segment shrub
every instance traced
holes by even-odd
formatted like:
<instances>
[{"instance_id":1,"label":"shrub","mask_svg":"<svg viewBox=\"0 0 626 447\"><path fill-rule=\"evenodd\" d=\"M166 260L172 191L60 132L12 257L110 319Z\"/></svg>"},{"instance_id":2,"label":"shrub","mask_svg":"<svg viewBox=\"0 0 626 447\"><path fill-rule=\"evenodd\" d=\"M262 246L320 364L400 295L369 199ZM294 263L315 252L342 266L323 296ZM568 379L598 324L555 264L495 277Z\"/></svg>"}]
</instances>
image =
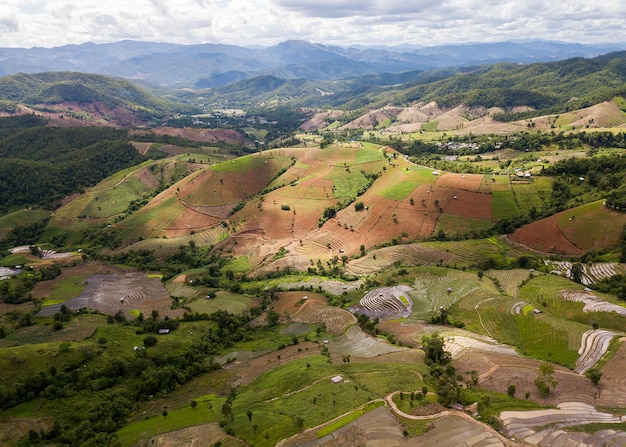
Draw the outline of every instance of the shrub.
<instances>
[{"instance_id":1,"label":"shrub","mask_svg":"<svg viewBox=\"0 0 626 447\"><path fill-rule=\"evenodd\" d=\"M157 344L157 340L155 336L151 335L147 335L143 340L144 346L149 347L155 346Z\"/></svg>"}]
</instances>

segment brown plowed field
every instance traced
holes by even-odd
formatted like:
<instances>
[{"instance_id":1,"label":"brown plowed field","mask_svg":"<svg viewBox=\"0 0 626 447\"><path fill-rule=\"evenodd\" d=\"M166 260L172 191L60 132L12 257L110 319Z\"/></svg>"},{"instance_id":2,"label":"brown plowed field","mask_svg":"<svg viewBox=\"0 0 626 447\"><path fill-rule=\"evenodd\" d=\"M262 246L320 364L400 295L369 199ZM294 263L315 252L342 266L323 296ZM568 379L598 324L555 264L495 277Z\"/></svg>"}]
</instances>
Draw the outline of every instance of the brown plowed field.
<instances>
[{"instance_id":1,"label":"brown plowed field","mask_svg":"<svg viewBox=\"0 0 626 447\"><path fill-rule=\"evenodd\" d=\"M440 176L439 176L435 183L435 187L446 187L474 192L478 192L485 176L477 174L468 174L446 173Z\"/></svg>"},{"instance_id":2,"label":"brown plowed field","mask_svg":"<svg viewBox=\"0 0 626 447\"><path fill-rule=\"evenodd\" d=\"M492 216L492 196L488 194L477 193L454 189L455 190L448 190L444 208L445 212L450 214L477 219L490 219ZM443 193L439 188L437 192L439 194Z\"/></svg>"},{"instance_id":3,"label":"brown plowed field","mask_svg":"<svg viewBox=\"0 0 626 447\"><path fill-rule=\"evenodd\" d=\"M515 243L521 244L531 249L546 253L551 253L565 255L583 255L583 250L575 245L566 238L558 227L558 221L562 212L546 218L532 223L521 228L509 236L509 240Z\"/></svg>"}]
</instances>

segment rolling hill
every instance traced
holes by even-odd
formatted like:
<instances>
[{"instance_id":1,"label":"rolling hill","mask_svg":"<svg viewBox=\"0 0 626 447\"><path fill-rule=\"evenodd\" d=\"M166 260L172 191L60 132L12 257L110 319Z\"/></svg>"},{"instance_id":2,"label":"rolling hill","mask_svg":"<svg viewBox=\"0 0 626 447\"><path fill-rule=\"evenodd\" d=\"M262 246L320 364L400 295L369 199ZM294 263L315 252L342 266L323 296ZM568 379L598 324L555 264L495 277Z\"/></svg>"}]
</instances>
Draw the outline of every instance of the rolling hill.
<instances>
[{"instance_id":1,"label":"rolling hill","mask_svg":"<svg viewBox=\"0 0 626 447\"><path fill-rule=\"evenodd\" d=\"M66 114L68 120L78 117L96 124L127 126L134 126L160 119L175 113L192 113L192 108L155 96L127 81L100 75L71 72L46 72L35 74L18 74L0 78L0 103L5 110L14 111L23 106L48 113L51 118Z\"/></svg>"}]
</instances>

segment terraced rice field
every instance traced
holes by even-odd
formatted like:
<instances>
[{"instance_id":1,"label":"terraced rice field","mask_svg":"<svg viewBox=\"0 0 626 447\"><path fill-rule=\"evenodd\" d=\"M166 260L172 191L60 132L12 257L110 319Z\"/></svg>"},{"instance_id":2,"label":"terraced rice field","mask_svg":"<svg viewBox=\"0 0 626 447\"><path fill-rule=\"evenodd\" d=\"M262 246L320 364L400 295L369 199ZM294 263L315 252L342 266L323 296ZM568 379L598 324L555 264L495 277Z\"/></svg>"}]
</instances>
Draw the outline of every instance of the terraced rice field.
<instances>
[{"instance_id":1,"label":"terraced rice field","mask_svg":"<svg viewBox=\"0 0 626 447\"><path fill-rule=\"evenodd\" d=\"M566 301L583 302L585 305L582 312L613 312L626 317L626 308L613 303L608 302L589 292L572 290L566 290L561 292L561 297Z\"/></svg>"},{"instance_id":2,"label":"terraced rice field","mask_svg":"<svg viewBox=\"0 0 626 447\"><path fill-rule=\"evenodd\" d=\"M612 276L626 271L624 264L616 263L596 263L591 265L585 264L581 264L583 270L582 275L582 283L585 285L590 285ZM566 261L559 261L545 260L544 263L550 267L552 272L568 278L572 277L571 272L572 262Z\"/></svg>"},{"instance_id":3,"label":"terraced rice field","mask_svg":"<svg viewBox=\"0 0 626 447\"><path fill-rule=\"evenodd\" d=\"M491 430L481 424L477 424L473 421L456 415L452 415L433 421L431 429L425 434L407 441L407 447L454 446L479 447L503 447L508 444Z\"/></svg>"},{"instance_id":4,"label":"terraced rice field","mask_svg":"<svg viewBox=\"0 0 626 447\"><path fill-rule=\"evenodd\" d=\"M582 335L581 346L578 352L580 356L576 363L575 371L581 374L583 374L594 367L602 358L608 350L611 341L617 334L611 331L603 330L589 330Z\"/></svg>"},{"instance_id":5,"label":"terraced rice field","mask_svg":"<svg viewBox=\"0 0 626 447\"><path fill-rule=\"evenodd\" d=\"M327 345L330 352L342 355L349 355L361 358L370 358L385 354L406 350L407 348L401 348L391 345L388 341L378 338L373 337L365 333L357 326L350 326L343 336L336 340L330 340Z\"/></svg>"},{"instance_id":6,"label":"terraced rice field","mask_svg":"<svg viewBox=\"0 0 626 447\"><path fill-rule=\"evenodd\" d=\"M414 290L411 295L417 305L418 302L428 303L428 307L434 312L441 307L448 309L454 304L470 294L474 291L481 288L477 279L473 280L470 273L454 276L437 275L429 273L425 273L416 276L413 286Z\"/></svg>"},{"instance_id":7,"label":"terraced rice field","mask_svg":"<svg viewBox=\"0 0 626 447\"><path fill-rule=\"evenodd\" d=\"M459 335L453 333L450 335L446 335L445 338L444 349L451 354L452 358L455 359L467 352L479 351L492 352L513 356L519 356L514 348L503 344L499 344L496 340L486 337L479 338L475 335L470 337Z\"/></svg>"},{"instance_id":8,"label":"terraced rice field","mask_svg":"<svg viewBox=\"0 0 626 447\"><path fill-rule=\"evenodd\" d=\"M152 310L157 310L162 317L167 316L182 315L182 311L172 311L170 307L172 302L170 297L159 278L151 278L142 273L125 273L127 274L92 275L86 280L87 286L79 296L63 303L71 310L86 308L97 310L108 315L113 315L121 310L130 318L131 312L139 310L148 316ZM50 316L59 311L61 303L44 307L38 315L45 316Z\"/></svg>"},{"instance_id":9,"label":"terraced rice field","mask_svg":"<svg viewBox=\"0 0 626 447\"><path fill-rule=\"evenodd\" d=\"M517 297L519 287L524 280L528 279L531 272L526 269L514 269L510 270L490 270L485 273L487 277L497 279L501 286L504 293L513 297Z\"/></svg>"},{"instance_id":10,"label":"terraced rice field","mask_svg":"<svg viewBox=\"0 0 626 447\"><path fill-rule=\"evenodd\" d=\"M568 432L562 429L571 426L576 426L594 423L619 423L624 421L621 417L597 411L592 405L576 402L565 402L558 405L558 409L527 411L504 411L499 415L503 422L505 432L508 436L523 440L530 444L547 447L558 446L580 446L593 447L612 446L616 447L626 445L626 432L619 432L615 430L604 430L592 435L581 432Z\"/></svg>"},{"instance_id":11,"label":"terraced rice field","mask_svg":"<svg viewBox=\"0 0 626 447\"><path fill-rule=\"evenodd\" d=\"M349 310L354 313L365 314L371 319L377 318L384 319L407 318L412 314L413 302L410 298L411 287L403 285L397 286L380 288L369 292L360 300L358 305L350 308Z\"/></svg>"}]
</instances>

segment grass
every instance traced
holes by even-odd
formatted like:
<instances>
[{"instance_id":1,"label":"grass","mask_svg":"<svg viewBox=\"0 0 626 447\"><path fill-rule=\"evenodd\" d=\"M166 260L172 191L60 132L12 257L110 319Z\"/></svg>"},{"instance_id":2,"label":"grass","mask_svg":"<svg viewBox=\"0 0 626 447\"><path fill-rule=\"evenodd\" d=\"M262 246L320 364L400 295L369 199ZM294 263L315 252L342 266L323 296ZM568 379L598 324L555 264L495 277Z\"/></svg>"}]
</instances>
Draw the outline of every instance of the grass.
<instances>
[{"instance_id":1,"label":"grass","mask_svg":"<svg viewBox=\"0 0 626 447\"><path fill-rule=\"evenodd\" d=\"M92 274L90 273L72 275L53 282L49 295L45 299L43 305L45 306L67 301L80 295L87 285L85 280Z\"/></svg>"},{"instance_id":2,"label":"grass","mask_svg":"<svg viewBox=\"0 0 626 447\"><path fill-rule=\"evenodd\" d=\"M248 156L239 157L235 159L231 160L215 165L211 166L211 169L215 172L236 172L240 173L246 171L252 159L252 157L248 155Z\"/></svg>"},{"instance_id":3,"label":"grass","mask_svg":"<svg viewBox=\"0 0 626 447\"><path fill-rule=\"evenodd\" d=\"M622 230L626 222L626 214L610 211L603 205L603 201L596 201L591 203L568 210L563 215L558 221L558 226L567 238L575 244L584 250L594 250L605 247L613 247L618 246L622 234Z\"/></svg>"},{"instance_id":4,"label":"grass","mask_svg":"<svg viewBox=\"0 0 626 447\"><path fill-rule=\"evenodd\" d=\"M247 296L233 293L226 291L218 291L215 298L209 299L202 297L195 300L188 304L188 305L193 312L204 313L210 314L219 310L224 310L231 313L238 314L245 310L248 310L251 306L251 298Z\"/></svg>"},{"instance_id":5,"label":"grass","mask_svg":"<svg viewBox=\"0 0 626 447\"><path fill-rule=\"evenodd\" d=\"M32 224L40 221L50 216L52 212L44 210L25 210L25 209L10 213L0 217L0 230L10 230L17 226L23 226Z\"/></svg>"},{"instance_id":6,"label":"grass","mask_svg":"<svg viewBox=\"0 0 626 447\"><path fill-rule=\"evenodd\" d=\"M333 168L332 172L328 175L328 178L333 181L334 190L332 195L336 198L356 197L359 190L367 185L367 180L359 170L355 169L350 170L350 172L346 172L346 168L338 166L338 167Z\"/></svg>"},{"instance_id":7,"label":"grass","mask_svg":"<svg viewBox=\"0 0 626 447\"><path fill-rule=\"evenodd\" d=\"M214 395L208 395L193 399L198 403L197 408L192 408L190 404L179 408L167 411L167 416L160 415L152 416L140 421L134 422L125 426L117 432L118 438L122 446L133 446L143 439L148 439L154 436L162 433L169 432L196 425L200 425L212 422L217 422L221 416L220 410L226 398L219 398Z\"/></svg>"},{"instance_id":8,"label":"grass","mask_svg":"<svg viewBox=\"0 0 626 447\"><path fill-rule=\"evenodd\" d=\"M594 434L600 431L605 430L614 430L620 432L626 431L626 422L622 422L620 423L594 423L572 426L563 427L564 431L577 432L583 432L589 434Z\"/></svg>"},{"instance_id":9,"label":"grass","mask_svg":"<svg viewBox=\"0 0 626 447\"><path fill-rule=\"evenodd\" d=\"M394 200L399 201L405 200L408 196L419 184L418 182L411 180L406 180L404 181L400 181L389 187L379 192L378 194L380 197Z\"/></svg>"},{"instance_id":10,"label":"grass","mask_svg":"<svg viewBox=\"0 0 626 447\"><path fill-rule=\"evenodd\" d=\"M528 183L512 183L512 188L514 192L516 201L521 212L525 214L529 212L533 207L537 210L543 209L545 203L547 203L550 197L552 185L552 179L547 177L536 177Z\"/></svg>"},{"instance_id":11,"label":"grass","mask_svg":"<svg viewBox=\"0 0 626 447\"><path fill-rule=\"evenodd\" d=\"M421 124L421 130L425 131L426 132L433 132L437 131L438 125L438 121L430 121Z\"/></svg>"},{"instance_id":12,"label":"grass","mask_svg":"<svg viewBox=\"0 0 626 447\"><path fill-rule=\"evenodd\" d=\"M515 199L514 191L492 191L492 217L497 220L499 219L513 217L520 214L520 210Z\"/></svg>"}]
</instances>

